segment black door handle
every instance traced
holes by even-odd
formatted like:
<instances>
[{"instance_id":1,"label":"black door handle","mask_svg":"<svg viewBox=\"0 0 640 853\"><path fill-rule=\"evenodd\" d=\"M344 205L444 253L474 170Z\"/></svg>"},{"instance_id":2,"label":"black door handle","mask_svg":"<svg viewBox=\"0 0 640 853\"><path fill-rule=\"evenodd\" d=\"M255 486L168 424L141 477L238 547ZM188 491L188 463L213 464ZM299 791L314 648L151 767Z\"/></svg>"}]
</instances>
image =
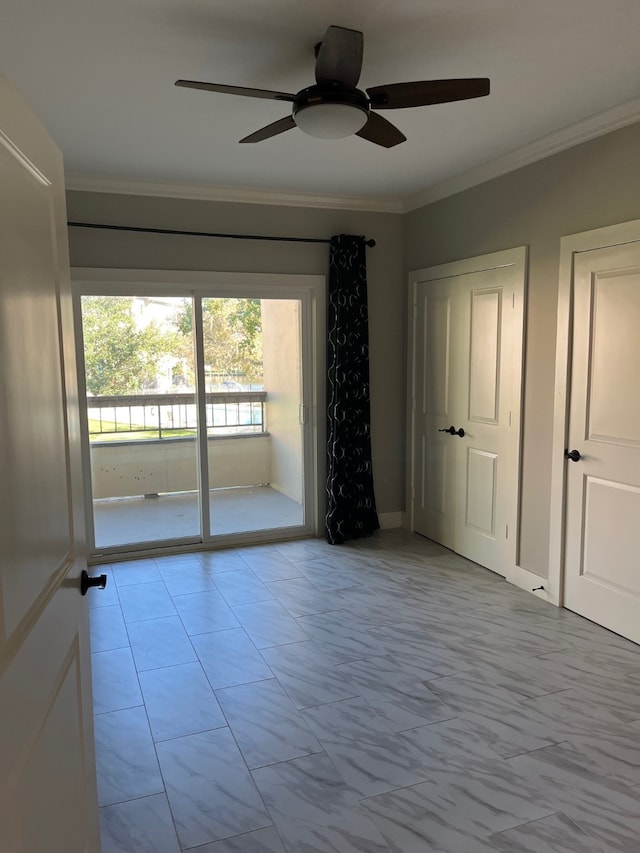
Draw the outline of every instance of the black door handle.
<instances>
[{"instance_id":1,"label":"black door handle","mask_svg":"<svg viewBox=\"0 0 640 853\"><path fill-rule=\"evenodd\" d=\"M572 451L565 450L565 458L571 461L576 462L580 461L582 457L580 453L577 449L570 450Z\"/></svg>"},{"instance_id":2,"label":"black door handle","mask_svg":"<svg viewBox=\"0 0 640 853\"><path fill-rule=\"evenodd\" d=\"M83 568L81 575L81 579L80 586L82 595L85 596L90 587L96 587L99 589L105 589L107 582L107 574L102 574L98 576L92 577Z\"/></svg>"},{"instance_id":3,"label":"black door handle","mask_svg":"<svg viewBox=\"0 0 640 853\"><path fill-rule=\"evenodd\" d=\"M445 432L451 435L456 435L460 437L464 437L465 433L463 428L459 428L457 431L453 425L448 428L437 429L440 432Z\"/></svg>"}]
</instances>

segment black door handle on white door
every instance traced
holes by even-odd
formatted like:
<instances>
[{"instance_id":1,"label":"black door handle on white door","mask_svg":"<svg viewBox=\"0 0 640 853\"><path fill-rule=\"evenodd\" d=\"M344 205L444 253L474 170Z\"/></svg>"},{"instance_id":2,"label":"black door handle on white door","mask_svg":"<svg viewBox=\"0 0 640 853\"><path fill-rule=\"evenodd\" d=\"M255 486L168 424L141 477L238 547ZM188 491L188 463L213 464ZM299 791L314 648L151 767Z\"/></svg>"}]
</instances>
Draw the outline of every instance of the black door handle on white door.
<instances>
[{"instance_id":1,"label":"black door handle on white door","mask_svg":"<svg viewBox=\"0 0 640 853\"><path fill-rule=\"evenodd\" d=\"M80 586L82 595L85 596L89 588L96 587L99 589L105 589L107 582L107 575L103 574L92 577L83 568L81 575L81 579Z\"/></svg>"},{"instance_id":2,"label":"black door handle on white door","mask_svg":"<svg viewBox=\"0 0 640 853\"><path fill-rule=\"evenodd\" d=\"M465 434L464 429L460 427L457 431L453 425L448 428L444 428L437 430L440 432L445 432L451 435L456 435L462 438Z\"/></svg>"},{"instance_id":3,"label":"black door handle on white door","mask_svg":"<svg viewBox=\"0 0 640 853\"><path fill-rule=\"evenodd\" d=\"M570 450L565 450L565 458L571 461L576 462L580 461L582 457L580 453L577 449Z\"/></svg>"}]
</instances>

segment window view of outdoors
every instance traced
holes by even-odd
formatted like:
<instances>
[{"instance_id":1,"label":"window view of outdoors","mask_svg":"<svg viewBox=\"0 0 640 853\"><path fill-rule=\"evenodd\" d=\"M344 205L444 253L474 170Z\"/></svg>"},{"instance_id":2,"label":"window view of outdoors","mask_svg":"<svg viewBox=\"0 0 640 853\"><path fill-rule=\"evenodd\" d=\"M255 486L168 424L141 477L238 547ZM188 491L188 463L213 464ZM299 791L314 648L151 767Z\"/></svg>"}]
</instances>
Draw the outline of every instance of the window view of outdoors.
<instances>
[{"instance_id":1,"label":"window view of outdoors","mask_svg":"<svg viewBox=\"0 0 640 853\"><path fill-rule=\"evenodd\" d=\"M302 469L300 307L298 300L286 300L208 297L201 299L204 361L201 371L196 371L193 300L185 297L84 295L81 300L95 543L97 549L141 543L184 539L196 541L203 536L200 503L207 505L210 535L299 525L304 521ZM201 449L208 478L208 495L201 495L198 431L198 394L206 413L206 441ZM204 388L197 388L196 375L204 375Z\"/></svg>"},{"instance_id":2,"label":"window view of outdoors","mask_svg":"<svg viewBox=\"0 0 640 853\"><path fill-rule=\"evenodd\" d=\"M86 383L90 440L95 442L187 437L195 435L197 420L195 385L192 303L190 299L105 296L83 296L82 306ZM211 434L229 434L241 432L260 432L264 430L263 408L261 400L233 397L236 392L263 391L261 300L241 299L208 299L203 308L203 330L208 361L205 366L207 401L207 427Z\"/></svg>"}]
</instances>

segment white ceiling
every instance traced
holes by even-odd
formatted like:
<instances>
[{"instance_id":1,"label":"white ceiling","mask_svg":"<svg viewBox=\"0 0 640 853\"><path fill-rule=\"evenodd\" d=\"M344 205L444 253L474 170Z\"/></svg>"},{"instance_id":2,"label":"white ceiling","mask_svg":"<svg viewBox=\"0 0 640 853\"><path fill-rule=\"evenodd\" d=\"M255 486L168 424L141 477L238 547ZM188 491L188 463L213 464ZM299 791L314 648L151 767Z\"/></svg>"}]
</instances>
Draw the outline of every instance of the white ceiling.
<instances>
[{"instance_id":1,"label":"white ceiling","mask_svg":"<svg viewBox=\"0 0 640 853\"><path fill-rule=\"evenodd\" d=\"M640 74L639 70L640 2L633 0L307 0L2 0L0 11L0 68L22 91L64 151L67 173L129 179L398 199L440 183L614 107L628 121L639 119ZM341 140L316 140L296 129L256 145L238 145L238 139L288 113L289 104L175 88L174 80L183 78L295 92L314 82L314 46L330 24L363 30L365 47L361 88L399 81L478 76L491 77L492 95L477 100L383 113L405 133L409 141L387 151L355 137Z\"/></svg>"}]
</instances>

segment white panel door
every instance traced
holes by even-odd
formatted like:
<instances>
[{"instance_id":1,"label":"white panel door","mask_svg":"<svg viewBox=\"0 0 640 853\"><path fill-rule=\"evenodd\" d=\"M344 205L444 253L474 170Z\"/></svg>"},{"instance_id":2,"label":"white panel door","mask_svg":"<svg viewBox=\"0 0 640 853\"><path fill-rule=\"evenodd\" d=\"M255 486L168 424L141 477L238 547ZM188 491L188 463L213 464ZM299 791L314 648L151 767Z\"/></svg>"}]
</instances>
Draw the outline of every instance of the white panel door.
<instances>
[{"instance_id":1,"label":"white panel door","mask_svg":"<svg viewBox=\"0 0 640 853\"><path fill-rule=\"evenodd\" d=\"M576 254L574 268L573 345L568 440L568 450L577 451L576 460L566 459L565 606L635 641L640 642L640 408L640 386L637 379L640 360L640 242Z\"/></svg>"},{"instance_id":2,"label":"white panel door","mask_svg":"<svg viewBox=\"0 0 640 853\"><path fill-rule=\"evenodd\" d=\"M414 346L413 527L418 532L505 576L516 562L519 450L519 424L522 348L522 308L524 285L524 249L485 258L475 259L458 273L459 265L452 264L426 271L415 279Z\"/></svg>"},{"instance_id":3,"label":"white panel door","mask_svg":"<svg viewBox=\"0 0 640 853\"><path fill-rule=\"evenodd\" d=\"M68 270L63 172L59 151L7 81L0 77L0 444L2 484L0 491L0 828L0 850L10 853L42 853L46 851L86 853L99 850L91 702L87 602L80 594L80 574L85 565L72 318Z\"/></svg>"},{"instance_id":4,"label":"white panel door","mask_svg":"<svg viewBox=\"0 0 640 853\"><path fill-rule=\"evenodd\" d=\"M417 284L414 321L415 335L414 402L414 464L416 468L414 505L414 529L438 542L451 542L455 534L454 501L455 487L459 473L455 467L458 460L455 443L449 434L439 431L443 424L449 425L453 420L451 393L455 386L451 376L452 371L458 372L457 365L452 363L458 352L452 337L452 313L454 324L459 313L458 292L449 279Z\"/></svg>"}]
</instances>

